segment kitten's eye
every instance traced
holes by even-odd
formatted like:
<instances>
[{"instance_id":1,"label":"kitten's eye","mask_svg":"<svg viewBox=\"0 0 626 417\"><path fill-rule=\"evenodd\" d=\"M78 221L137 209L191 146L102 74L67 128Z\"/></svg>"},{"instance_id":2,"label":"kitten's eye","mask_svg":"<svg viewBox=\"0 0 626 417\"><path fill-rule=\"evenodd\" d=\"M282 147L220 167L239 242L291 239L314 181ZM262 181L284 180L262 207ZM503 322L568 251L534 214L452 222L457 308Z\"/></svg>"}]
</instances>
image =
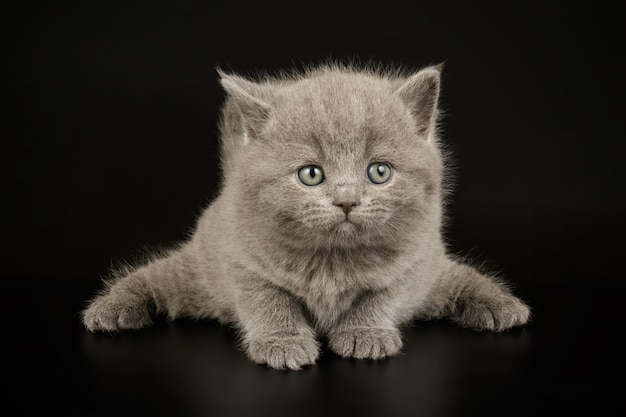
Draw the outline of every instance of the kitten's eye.
<instances>
[{"instance_id":1,"label":"kitten's eye","mask_svg":"<svg viewBox=\"0 0 626 417\"><path fill-rule=\"evenodd\" d=\"M308 186L314 186L318 185L323 182L324 178L323 172L321 167L312 165L300 168L297 172L298 179L304 184Z\"/></svg>"},{"instance_id":2,"label":"kitten's eye","mask_svg":"<svg viewBox=\"0 0 626 417\"><path fill-rule=\"evenodd\" d=\"M391 178L392 171L392 167L388 164L384 163L377 163L379 162L370 164L367 170L367 176L370 182L377 185L385 183Z\"/></svg>"}]
</instances>

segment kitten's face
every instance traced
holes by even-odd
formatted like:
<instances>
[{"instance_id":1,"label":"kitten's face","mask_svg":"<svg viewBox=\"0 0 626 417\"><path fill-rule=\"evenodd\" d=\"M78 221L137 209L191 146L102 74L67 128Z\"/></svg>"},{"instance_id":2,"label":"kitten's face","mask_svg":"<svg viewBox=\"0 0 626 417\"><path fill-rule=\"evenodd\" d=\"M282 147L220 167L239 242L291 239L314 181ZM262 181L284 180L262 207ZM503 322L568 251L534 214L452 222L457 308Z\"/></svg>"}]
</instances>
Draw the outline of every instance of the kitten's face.
<instances>
[{"instance_id":1,"label":"kitten's face","mask_svg":"<svg viewBox=\"0 0 626 417\"><path fill-rule=\"evenodd\" d=\"M414 229L419 222L427 222L433 203L438 205L441 176L441 163L434 145L419 136L414 119L403 102L395 95L390 83L362 76L332 74L278 89L274 94L271 113L262 130L245 147L238 178L242 183L249 215L261 224L267 225L291 245L306 247L337 247L348 248L383 245L400 237L402 233Z\"/></svg>"}]
</instances>

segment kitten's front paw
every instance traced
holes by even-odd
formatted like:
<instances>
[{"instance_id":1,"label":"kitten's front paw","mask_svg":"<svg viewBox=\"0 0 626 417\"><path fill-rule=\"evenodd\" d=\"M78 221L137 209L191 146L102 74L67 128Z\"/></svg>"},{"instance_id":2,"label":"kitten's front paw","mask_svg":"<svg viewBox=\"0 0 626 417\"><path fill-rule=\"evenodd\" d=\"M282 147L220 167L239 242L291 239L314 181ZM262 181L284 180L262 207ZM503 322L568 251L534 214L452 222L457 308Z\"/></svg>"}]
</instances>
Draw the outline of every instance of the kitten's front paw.
<instances>
[{"instance_id":1,"label":"kitten's front paw","mask_svg":"<svg viewBox=\"0 0 626 417\"><path fill-rule=\"evenodd\" d=\"M126 300L107 294L96 298L82 314L82 319L83 323L87 329L93 332L100 331L105 331L110 332L127 329L138 329L151 324L152 322L149 311L148 306L143 302L132 299Z\"/></svg>"},{"instance_id":2,"label":"kitten's front paw","mask_svg":"<svg viewBox=\"0 0 626 417\"><path fill-rule=\"evenodd\" d=\"M342 330L335 332L330 335L329 344L330 348L336 353L344 357L350 357L360 359L381 359L399 353L402 347L402 342L399 330L394 328L390 329L380 328L354 328Z\"/></svg>"},{"instance_id":3,"label":"kitten's front paw","mask_svg":"<svg viewBox=\"0 0 626 417\"><path fill-rule=\"evenodd\" d=\"M508 294L503 294L489 298L469 298L461 302L457 314L453 319L463 326L479 330L501 331L527 323L530 317L530 308L517 298Z\"/></svg>"},{"instance_id":4,"label":"kitten's front paw","mask_svg":"<svg viewBox=\"0 0 626 417\"><path fill-rule=\"evenodd\" d=\"M247 353L251 360L260 364L267 364L269 367L280 370L288 369L295 370L300 370L302 367L314 364L318 358L319 352L319 347L317 342L313 337L297 336L273 336L271 337L264 337L251 340L248 344Z\"/></svg>"}]
</instances>

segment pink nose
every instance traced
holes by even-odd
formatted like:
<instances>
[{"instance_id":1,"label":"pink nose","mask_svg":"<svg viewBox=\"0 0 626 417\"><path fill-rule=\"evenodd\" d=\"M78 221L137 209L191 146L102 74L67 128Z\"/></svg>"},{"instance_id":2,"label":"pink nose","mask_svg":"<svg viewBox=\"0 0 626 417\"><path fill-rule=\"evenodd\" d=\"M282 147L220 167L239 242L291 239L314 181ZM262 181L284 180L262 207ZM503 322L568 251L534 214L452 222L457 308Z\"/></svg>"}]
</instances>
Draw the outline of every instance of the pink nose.
<instances>
[{"instance_id":1,"label":"pink nose","mask_svg":"<svg viewBox=\"0 0 626 417\"><path fill-rule=\"evenodd\" d=\"M347 215L351 212L354 207L359 204L355 201L340 201L335 203L335 205L342 208L343 212Z\"/></svg>"}]
</instances>

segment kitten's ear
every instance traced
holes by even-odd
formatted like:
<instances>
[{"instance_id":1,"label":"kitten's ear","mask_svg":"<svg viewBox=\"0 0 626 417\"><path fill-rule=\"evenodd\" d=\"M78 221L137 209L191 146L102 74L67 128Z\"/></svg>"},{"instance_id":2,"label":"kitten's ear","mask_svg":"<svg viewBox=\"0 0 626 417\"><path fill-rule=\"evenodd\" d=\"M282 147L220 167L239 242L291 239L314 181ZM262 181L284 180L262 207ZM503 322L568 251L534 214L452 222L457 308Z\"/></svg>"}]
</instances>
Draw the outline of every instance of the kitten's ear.
<instances>
[{"instance_id":1,"label":"kitten's ear","mask_svg":"<svg viewBox=\"0 0 626 417\"><path fill-rule=\"evenodd\" d=\"M262 98L262 87L258 84L238 76L227 74L220 70L217 70L220 80L222 86L228 94L234 101L240 113L246 132L253 137L258 135L269 116L271 109L270 105Z\"/></svg>"},{"instance_id":2,"label":"kitten's ear","mask_svg":"<svg viewBox=\"0 0 626 417\"><path fill-rule=\"evenodd\" d=\"M408 78L400 87L396 89L396 93L400 98L409 108L416 122L418 129L418 134L426 137L429 142L435 141L436 127L438 112L438 103L440 88L440 73L443 66L439 65L425 68Z\"/></svg>"}]
</instances>

